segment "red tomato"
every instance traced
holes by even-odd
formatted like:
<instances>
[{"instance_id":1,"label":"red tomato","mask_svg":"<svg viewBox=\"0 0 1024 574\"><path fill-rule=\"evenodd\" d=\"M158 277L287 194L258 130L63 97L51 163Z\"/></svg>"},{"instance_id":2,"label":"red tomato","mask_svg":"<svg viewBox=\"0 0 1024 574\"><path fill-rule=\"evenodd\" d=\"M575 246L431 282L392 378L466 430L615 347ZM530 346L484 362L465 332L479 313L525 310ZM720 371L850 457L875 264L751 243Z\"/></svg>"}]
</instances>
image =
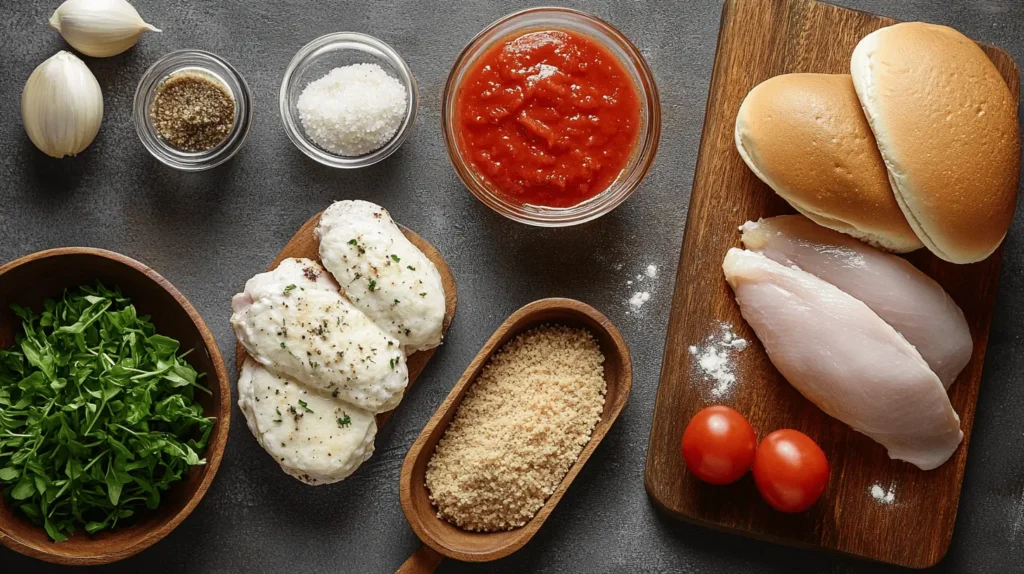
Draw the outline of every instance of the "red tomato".
<instances>
[{"instance_id":1,"label":"red tomato","mask_svg":"<svg viewBox=\"0 0 1024 574\"><path fill-rule=\"evenodd\" d=\"M770 433L763 439L757 450L753 466L754 480L763 498L775 509L784 512L801 512L813 505L824 491L829 477L829 467L824 452L810 437L796 430L784 429Z\"/></svg>"},{"instance_id":2,"label":"red tomato","mask_svg":"<svg viewBox=\"0 0 1024 574\"><path fill-rule=\"evenodd\" d=\"M740 413L726 406L716 405L701 410L692 418L682 436L682 453L687 466L693 474L703 481L711 484L722 485L734 482L747 473L754 459L757 440L756 435L748 421Z\"/></svg>"}]
</instances>

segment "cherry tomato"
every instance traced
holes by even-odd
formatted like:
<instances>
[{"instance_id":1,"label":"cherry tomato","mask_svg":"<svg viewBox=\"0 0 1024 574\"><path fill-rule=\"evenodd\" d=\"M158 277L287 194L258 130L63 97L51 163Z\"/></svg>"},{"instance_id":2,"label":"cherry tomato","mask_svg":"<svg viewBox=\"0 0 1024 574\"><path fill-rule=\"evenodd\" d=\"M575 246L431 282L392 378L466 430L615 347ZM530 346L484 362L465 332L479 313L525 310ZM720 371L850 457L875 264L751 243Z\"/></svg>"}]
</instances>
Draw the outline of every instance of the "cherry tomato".
<instances>
[{"instance_id":1,"label":"cherry tomato","mask_svg":"<svg viewBox=\"0 0 1024 574\"><path fill-rule=\"evenodd\" d=\"M754 459L757 440L753 429L745 417L733 409L722 405L716 405L700 410L689 422L682 436L682 453L687 466L693 474L703 481L711 484L722 485L734 482L747 473Z\"/></svg>"},{"instance_id":2,"label":"cherry tomato","mask_svg":"<svg viewBox=\"0 0 1024 574\"><path fill-rule=\"evenodd\" d=\"M824 491L829 477L829 467L824 452L810 437L796 430L784 429L769 433L758 446L753 466L754 480L764 500L775 509L784 512L802 512L814 504Z\"/></svg>"}]
</instances>

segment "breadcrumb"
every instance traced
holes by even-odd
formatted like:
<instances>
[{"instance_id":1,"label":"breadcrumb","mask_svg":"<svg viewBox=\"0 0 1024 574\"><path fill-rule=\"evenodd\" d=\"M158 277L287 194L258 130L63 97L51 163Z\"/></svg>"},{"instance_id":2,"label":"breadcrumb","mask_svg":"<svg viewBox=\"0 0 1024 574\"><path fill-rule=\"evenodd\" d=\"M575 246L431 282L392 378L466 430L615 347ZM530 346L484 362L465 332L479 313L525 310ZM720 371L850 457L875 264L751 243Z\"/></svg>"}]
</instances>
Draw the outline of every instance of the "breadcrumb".
<instances>
[{"instance_id":1,"label":"breadcrumb","mask_svg":"<svg viewBox=\"0 0 1024 574\"><path fill-rule=\"evenodd\" d=\"M426 486L440 517L468 531L510 530L526 525L556 489L585 446L604 409L606 389L601 351L593 335L588 330L559 326L542 326L516 337L495 353L469 390L426 467Z\"/></svg>"}]
</instances>

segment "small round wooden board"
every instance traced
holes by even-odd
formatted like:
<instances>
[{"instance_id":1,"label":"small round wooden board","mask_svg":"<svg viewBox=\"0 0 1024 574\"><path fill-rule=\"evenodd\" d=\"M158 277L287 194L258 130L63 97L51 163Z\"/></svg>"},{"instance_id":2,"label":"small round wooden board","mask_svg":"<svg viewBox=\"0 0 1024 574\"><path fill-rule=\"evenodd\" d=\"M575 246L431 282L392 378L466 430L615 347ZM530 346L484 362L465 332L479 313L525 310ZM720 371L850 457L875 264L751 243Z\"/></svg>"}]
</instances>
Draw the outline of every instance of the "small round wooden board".
<instances>
[{"instance_id":1,"label":"small round wooden board","mask_svg":"<svg viewBox=\"0 0 1024 574\"><path fill-rule=\"evenodd\" d=\"M435 247L410 229L399 225L405 236L432 261L440 274L445 294L445 314L442 330L446 334L454 316L457 300L457 293L455 279L448 264ZM305 222L268 267L267 271L273 270L284 260L290 258L306 258L319 261L319 242L313 234L323 212L319 212ZM428 350L417 352L407 357L409 376L408 390L418 378L437 349L436 347ZM242 344L236 344L236 372L240 373L243 363L248 356ZM382 425L393 415L394 410L377 414L377 426Z\"/></svg>"}]
</instances>

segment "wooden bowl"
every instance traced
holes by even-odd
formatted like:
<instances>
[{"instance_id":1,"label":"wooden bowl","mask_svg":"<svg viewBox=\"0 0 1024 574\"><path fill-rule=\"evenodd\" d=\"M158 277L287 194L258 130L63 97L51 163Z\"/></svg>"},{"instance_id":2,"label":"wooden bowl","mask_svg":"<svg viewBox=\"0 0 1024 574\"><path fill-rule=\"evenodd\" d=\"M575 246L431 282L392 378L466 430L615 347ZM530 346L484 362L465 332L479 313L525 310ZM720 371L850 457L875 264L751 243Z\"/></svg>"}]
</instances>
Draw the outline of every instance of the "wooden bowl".
<instances>
[{"instance_id":1,"label":"wooden bowl","mask_svg":"<svg viewBox=\"0 0 1024 574\"><path fill-rule=\"evenodd\" d=\"M632 370L629 350L620 333L605 316L589 305L570 299L555 298L536 301L523 307L511 315L490 337L410 448L401 470L400 497L403 510L414 531L425 545L403 565L399 572L430 572L445 557L474 562L490 561L505 557L525 545L544 523L591 455L600 443L626 404L631 386ZM425 473L427 464L466 393L494 352L511 339L527 330L547 323L586 328L593 333L605 358L604 371L607 388L604 409L589 441L558 487L533 518L523 527L509 531L482 533L466 531L438 517L425 485Z\"/></svg>"},{"instance_id":2,"label":"wooden bowl","mask_svg":"<svg viewBox=\"0 0 1024 574\"><path fill-rule=\"evenodd\" d=\"M180 340L182 350L195 349L186 359L199 373L207 373L203 381L213 394L197 393L205 414L216 419L206 451L199 454L208 461L205 465L191 468L185 478L163 494L160 507L124 527L89 535L81 528L65 541L57 543L50 540L43 528L35 526L0 500L0 543L18 552L44 561L69 565L106 564L129 557L156 543L182 522L200 501L210 485L219 466L228 436L231 397L227 372L215 340L203 320L185 297L155 271L132 259L112 252L89 248L62 248L35 253L0 267L0 348L10 348L22 323L8 308L13 302L39 310L45 298L58 298L65 289L100 281L109 286L119 286L141 314L150 315L159 333Z\"/></svg>"}]
</instances>

